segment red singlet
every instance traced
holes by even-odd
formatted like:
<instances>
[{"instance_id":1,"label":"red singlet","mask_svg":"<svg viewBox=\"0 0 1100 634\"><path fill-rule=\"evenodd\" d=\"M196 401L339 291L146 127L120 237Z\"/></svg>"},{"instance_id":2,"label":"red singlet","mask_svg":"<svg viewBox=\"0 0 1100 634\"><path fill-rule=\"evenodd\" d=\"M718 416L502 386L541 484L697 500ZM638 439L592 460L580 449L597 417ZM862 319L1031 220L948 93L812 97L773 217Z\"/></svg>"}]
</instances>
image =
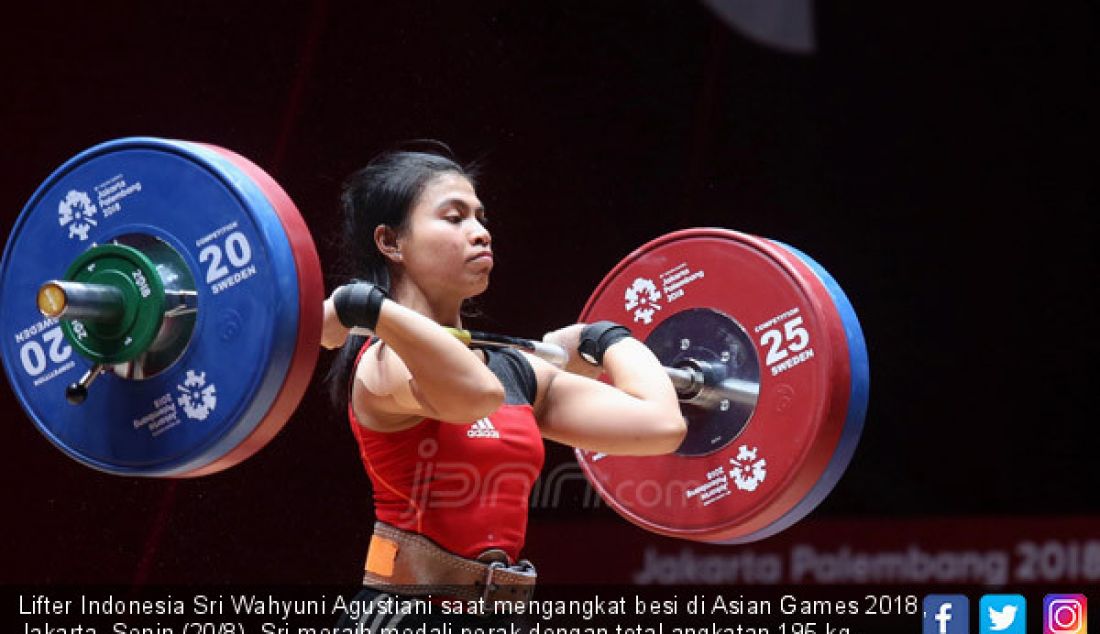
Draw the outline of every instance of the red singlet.
<instances>
[{"instance_id":1,"label":"red singlet","mask_svg":"<svg viewBox=\"0 0 1100 634\"><path fill-rule=\"evenodd\" d=\"M353 432L359 444L361 458L372 481L376 519L402 529L425 535L449 551L472 559L489 548L501 548L516 562L524 542L530 491L544 463L544 445L532 410L537 382L529 362L514 350L485 350L488 365L506 389L505 403L491 415L471 424L454 424L426 418L409 429L396 432L377 432L358 423L349 400L348 414Z\"/></svg>"}]
</instances>

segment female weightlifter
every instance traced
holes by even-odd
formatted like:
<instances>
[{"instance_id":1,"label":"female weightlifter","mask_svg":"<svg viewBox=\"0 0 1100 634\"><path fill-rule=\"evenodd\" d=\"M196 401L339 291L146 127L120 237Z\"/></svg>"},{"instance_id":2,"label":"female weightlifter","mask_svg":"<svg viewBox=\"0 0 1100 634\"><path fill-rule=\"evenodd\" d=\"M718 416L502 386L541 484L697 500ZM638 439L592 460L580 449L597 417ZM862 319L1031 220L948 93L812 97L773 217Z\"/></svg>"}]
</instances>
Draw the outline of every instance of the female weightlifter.
<instances>
[{"instance_id":1,"label":"female weightlifter","mask_svg":"<svg viewBox=\"0 0 1100 634\"><path fill-rule=\"evenodd\" d=\"M543 438L606 454L647 455L673 452L687 433L676 394L658 359L624 327L607 322L571 325L546 335L545 340L563 346L571 356L562 370L533 355L510 349L469 349L443 327L462 327L462 304L486 290L495 261L484 208L476 193L473 175L448 158L434 153L400 151L382 154L348 179L343 189L344 235L362 282L341 287L326 301L322 346L342 349L328 374L333 402L347 413L373 488L377 521L366 559L364 586L401 595L431 593L491 601L527 598L534 584L534 568L519 557L524 543L529 493L544 461ZM348 335L351 326L368 327L377 337ZM612 385L594 380L605 371Z\"/></svg>"}]
</instances>

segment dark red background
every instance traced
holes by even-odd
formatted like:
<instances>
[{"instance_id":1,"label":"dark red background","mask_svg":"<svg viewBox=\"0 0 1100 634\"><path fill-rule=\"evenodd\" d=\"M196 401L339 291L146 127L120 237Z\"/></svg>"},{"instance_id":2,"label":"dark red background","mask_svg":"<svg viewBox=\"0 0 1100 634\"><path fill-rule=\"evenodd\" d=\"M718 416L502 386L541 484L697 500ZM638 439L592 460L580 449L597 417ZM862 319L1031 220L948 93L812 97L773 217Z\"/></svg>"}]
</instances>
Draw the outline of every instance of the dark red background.
<instances>
[{"instance_id":1,"label":"dark red background","mask_svg":"<svg viewBox=\"0 0 1100 634\"><path fill-rule=\"evenodd\" d=\"M1096 64L1094 10L1080 2L977 8L909 3L821 3L816 18L820 50L807 57L771 51L734 33L698 3L479 3L398 8L316 0L234 6L221 3L29 3L12 10L0 28L4 141L0 228L6 236L26 199L54 168L84 147L120 136L151 135L211 142L246 155L272 173L295 199L315 235L331 285L342 280L334 245L339 181L374 154L404 139L430 137L448 141L463 159L484 162L480 194L489 207L498 259L492 288L483 300L482 328L533 336L572 321L603 274L631 250L660 234L691 226L723 226L795 244L827 267L843 285L861 317L871 354L872 390L866 432L846 477L813 517L831 520L963 516L976 536L998 530L994 516L1100 516L1100 478L1095 467L1096 251L1093 113ZM10 582L153 582L268 581L356 583L372 520L369 489L344 419L327 405L319 378L330 357L323 356L315 384L284 432L252 460L221 475L176 483L106 476L81 467L53 449L19 408L5 381L0 389L3 534L0 580ZM557 509L536 509L531 522L585 522L609 511L583 508L580 489ZM637 545L640 531L623 523L623 541L607 540L607 548ZM568 450L551 448L550 465L569 459ZM554 533L533 531L542 549Z\"/></svg>"}]
</instances>

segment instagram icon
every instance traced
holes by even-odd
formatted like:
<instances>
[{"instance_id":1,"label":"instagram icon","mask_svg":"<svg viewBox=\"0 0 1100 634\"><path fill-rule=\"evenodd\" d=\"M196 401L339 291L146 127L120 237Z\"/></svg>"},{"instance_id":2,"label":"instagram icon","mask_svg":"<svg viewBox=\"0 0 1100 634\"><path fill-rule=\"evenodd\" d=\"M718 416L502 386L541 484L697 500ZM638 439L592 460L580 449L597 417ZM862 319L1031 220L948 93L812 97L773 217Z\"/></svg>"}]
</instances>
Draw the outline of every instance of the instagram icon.
<instances>
[{"instance_id":1,"label":"instagram icon","mask_svg":"<svg viewBox=\"0 0 1100 634\"><path fill-rule=\"evenodd\" d=\"M1044 597L1043 606L1044 634L1087 634L1087 605L1086 596L1079 594L1051 594Z\"/></svg>"}]
</instances>

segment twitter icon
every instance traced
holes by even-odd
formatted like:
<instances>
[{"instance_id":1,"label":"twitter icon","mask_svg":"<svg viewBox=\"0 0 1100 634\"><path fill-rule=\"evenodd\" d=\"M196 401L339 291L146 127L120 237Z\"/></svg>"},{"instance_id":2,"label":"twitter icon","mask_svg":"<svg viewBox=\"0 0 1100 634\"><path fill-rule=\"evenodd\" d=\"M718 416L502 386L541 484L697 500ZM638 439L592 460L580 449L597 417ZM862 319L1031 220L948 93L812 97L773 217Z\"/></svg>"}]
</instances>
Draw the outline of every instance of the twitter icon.
<instances>
[{"instance_id":1,"label":"twitter icon","mask_svg":"<svg viewBox=\"0 0 1100 634\"><path fill-rule=\"evenodd\" d=\"M979 606L979 633L984 634L990 633L1009 634L1025 634L1026 614L1026 600L1022 595L1014 594L987 594L981 598Z\"/></svg>"}]
</instances>

